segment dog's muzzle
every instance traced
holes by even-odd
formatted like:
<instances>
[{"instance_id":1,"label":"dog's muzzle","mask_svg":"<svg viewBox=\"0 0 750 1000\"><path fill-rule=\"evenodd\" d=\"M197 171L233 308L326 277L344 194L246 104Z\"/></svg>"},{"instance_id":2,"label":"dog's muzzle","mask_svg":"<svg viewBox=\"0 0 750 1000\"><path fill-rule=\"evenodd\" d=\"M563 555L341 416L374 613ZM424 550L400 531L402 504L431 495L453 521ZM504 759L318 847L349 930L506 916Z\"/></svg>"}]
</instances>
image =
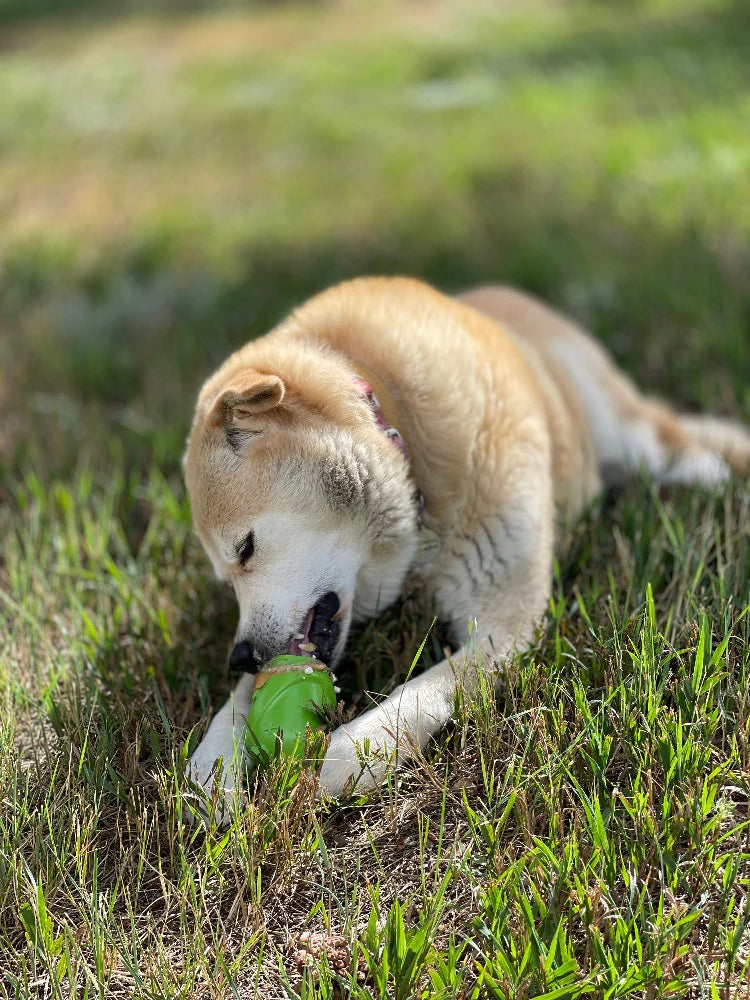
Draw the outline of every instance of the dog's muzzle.
<instances>
[{"instance_id":1,"label":"dog's muzzle","mask_svg":"<svg viewBox=\"0 0 750 1000\"><path fill-rule=\"evenodd\" d=\"M328 664L333 656L341 633L341 621L336 618L342 608L340 600L336 592L330 591L322 596L306 614L297 631L275 649L254 642L250 639L242 639L234 645L229 660L230 671L254 674L269 660L275 655L286 652L294 654L311 656Z\"/></svg>"},{"instance_id":2,"label":"dog's muzzle","mask_svg":"<svg viewBox=\"0 0 750 1000\"><path fill-rule=\"evenodd\" d=\"M244 640L235 644L230 655L229 662L230 670L238 672L255 673L260 665L258 661L256 661L254 648L249 641Z\"/></svg>"}]
</instances>

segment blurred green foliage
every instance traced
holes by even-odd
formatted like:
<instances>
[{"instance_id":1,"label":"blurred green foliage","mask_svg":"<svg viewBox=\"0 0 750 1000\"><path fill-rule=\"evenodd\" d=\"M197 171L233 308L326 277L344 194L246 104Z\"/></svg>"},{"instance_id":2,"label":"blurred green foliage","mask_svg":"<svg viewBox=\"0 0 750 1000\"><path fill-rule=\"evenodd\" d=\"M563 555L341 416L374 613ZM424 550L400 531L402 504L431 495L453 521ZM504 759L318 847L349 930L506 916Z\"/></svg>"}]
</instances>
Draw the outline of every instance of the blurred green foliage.
<instances>
[{"instance_id":1,"label":"blurred green foliage","mask_svg":"<svg viewBox=\"0 0 750 1000\"><path fill-rule=\"evenodd\" d=\"M206 0L0 0L0 19L14 20L44 16L70 16L89 17L152 13L182 13L213 8L260 9L272 6L281 6L289 0L220 0L211 4ZM322 0L305 0L309 3L320 3Z\"/></svg>"},{"instance_id":2,"label":"blurred green foliage","mask_svg":"<svg viewBox=\"0 0 750 1000\"><path fill-rule=\"evenodd\" d=\"M535 2L524 6L431 0L422 4L299 4L239 9L46 19L3 26L0 54L0 489L31 469L44 481L71 476L86 463L103 476L114 467L136 477L156 464L176 487L184 438L199 382L231 349L268 328L301 299L330 283L362 272L411 272L450 290L481 281L515 282L571 312L600 336L641 383L682 403L746 416L750 409L749 153L746 49L750 12L739 0L655 0L636 4Z\"/></svg>"},{"instance_id":3,"label":"blurred green foliage","mask_svg":"<svg viewBox=\"0 0 750 1000\"><path fill-rule=\"evenodd\" d=\"M361 272L408 272L450 289L485 280L513 281L554 301L594 329L644 383L687 404L731 411L748 404L747 318L750 313L747 236L750 225L750 99L746 61L750 8L737 0L662 0L639 4L461 5L288 6L247 14L236 11L26 24L7 30L0 68L0 216L2 357L6 399L29 416L5 441L4 455L63 467L84 448L96 452L115 435L138 463L150 455L174 469L200 377L243 339L266 329L297 301L328 283Z\"/></svg>"}]
</instances>

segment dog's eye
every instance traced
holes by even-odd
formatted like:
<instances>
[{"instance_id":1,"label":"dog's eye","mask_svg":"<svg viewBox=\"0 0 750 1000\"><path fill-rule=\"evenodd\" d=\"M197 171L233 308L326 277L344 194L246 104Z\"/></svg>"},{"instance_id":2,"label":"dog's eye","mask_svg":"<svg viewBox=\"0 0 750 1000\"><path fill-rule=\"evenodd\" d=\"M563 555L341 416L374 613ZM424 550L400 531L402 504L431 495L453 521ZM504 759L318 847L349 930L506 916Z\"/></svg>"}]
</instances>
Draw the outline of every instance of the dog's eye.
<instances>
[{"instance_id":1,"label":"dog's eye","mask_svg":"<svg viewBox=\"0 0 750 1000\"><path fill-rule=\"evenodd\" d=\"M253 555L255 549L253 532L251 531L237 547L236 549L239 561L242 566L245 566Z\"/></svg>"}]
</instances>

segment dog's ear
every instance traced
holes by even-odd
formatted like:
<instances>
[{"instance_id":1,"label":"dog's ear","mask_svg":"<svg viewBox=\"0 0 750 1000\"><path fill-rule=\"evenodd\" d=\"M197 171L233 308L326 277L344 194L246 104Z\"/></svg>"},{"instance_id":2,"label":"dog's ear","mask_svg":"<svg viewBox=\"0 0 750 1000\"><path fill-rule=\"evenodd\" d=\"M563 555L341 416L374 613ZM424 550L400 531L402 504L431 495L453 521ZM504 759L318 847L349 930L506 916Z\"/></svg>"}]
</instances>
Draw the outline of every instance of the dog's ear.
<instances>
[{"instance_id":1,"label":"dog's ear","mask_svg":"<svg viewBox=\"0 0 750 1000\"><path fill-rule=\"evenodd\" d=\"M214 412L222 423L242 426L247 419L276 407L282 402L285 394L285 387L282 379L275 375L265 375L255 372L249 372L244 379L226 389L222 392L214 405Z\"/></svg>"},{"instance_id":2,"label":"dog's ear","mask_svg":"<svg viewBox=\"0 0 750 1000\"><path fill-rule=\"evenodd\" d=\"M254 425L254 417L280 405L285 395L285 387L282 379L275 375L266 375L256 372L247 372L243 378L221 392L211 407L214 424L223 428L227 442L235 451L239 451L244 443L251 438L259 435L262 431Z\"/></svg>"},{"instance_id":3,"label":"dog's ear","mask_svg":"<svg viewBox=\"0 0 750 1000\"><path fill-rule=\"evenodd\" d=\"M248 420L259 414L277 407L284 400L285 388L283 381L277 375L264 375L257 372L248 372L244 377L222 391L210 406L213 423L219 426L246 427Z\"/></svg>"}]
</instances>

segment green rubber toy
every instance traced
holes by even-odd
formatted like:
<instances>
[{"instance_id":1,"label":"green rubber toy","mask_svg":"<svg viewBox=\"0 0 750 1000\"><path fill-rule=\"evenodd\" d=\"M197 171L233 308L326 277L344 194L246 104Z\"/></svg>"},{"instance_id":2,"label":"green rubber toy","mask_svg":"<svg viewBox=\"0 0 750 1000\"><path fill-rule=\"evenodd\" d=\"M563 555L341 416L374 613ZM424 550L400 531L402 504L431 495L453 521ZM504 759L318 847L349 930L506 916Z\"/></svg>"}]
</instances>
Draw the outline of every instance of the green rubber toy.
<instances>
[{"instance_id":1,"label":"green rubber toy","mask_svg":"<svg viewBox=\"0 0 750 1000\"><path fill-rule=\"evenodd\" d=\"M256 677L253 699L246 723L245 740L248 755L257 766L264 766L274 758L280 750L285 756L302 758L305 752L307 729L318 732L326 727L325 712L335 709L337 700L332 677L326 665L311 657L287 654L274 657Z\"/></svg>"}]
</instances>

